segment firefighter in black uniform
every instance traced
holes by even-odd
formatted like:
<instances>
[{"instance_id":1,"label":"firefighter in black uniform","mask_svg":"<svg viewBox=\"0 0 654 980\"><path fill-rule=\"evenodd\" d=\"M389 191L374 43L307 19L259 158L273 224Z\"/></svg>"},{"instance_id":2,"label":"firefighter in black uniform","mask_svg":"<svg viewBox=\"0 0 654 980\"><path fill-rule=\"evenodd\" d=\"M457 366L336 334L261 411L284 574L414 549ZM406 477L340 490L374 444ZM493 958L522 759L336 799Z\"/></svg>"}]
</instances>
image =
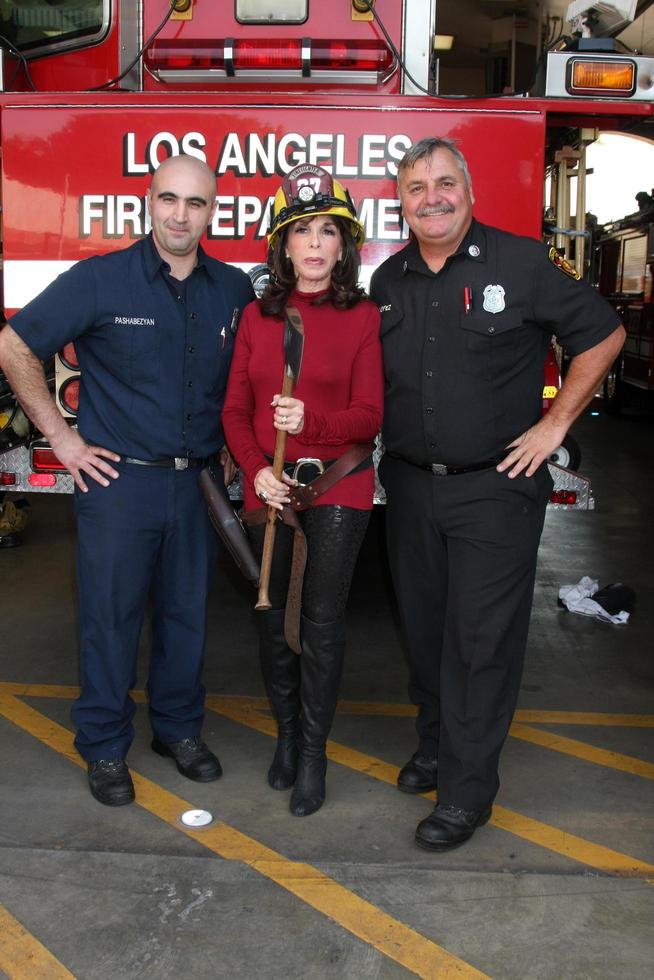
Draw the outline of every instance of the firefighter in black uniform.
<instances>
[{"instance_id":1,"label":"firefighter in black uniform","mask_svg":"<svg viewBox=\"0 0 654 980\"><path fill-rule=\"evenodd\" d=\"M191 157L174 157L160 164L147 195L153 234L129 248L79 262L15 315L0 335L0 361L21 404L74 477L78 543L78 584L80 603L81 693L73 708L77 749L87 762L90 790L102 804L117 806L132 802L135 790L125 759L133 737L134 704L128 693L135 681L138 641L148 598L152 600L153 636L147 697L155 752L173 758L181 774L200 782L219 778L221 763L201 739L205 694L201 681L208 590L216 543L198 485L199 468L217 456L229 470L220 417L239 312L254 296L247 275L206 255L198 244L215 211L215 175L203 162ZM82 371L77 429L68 427L49 394L39 358L47 358L73 339Z\"/></svg>"},{"instance_id":2,"label":"firefighter in black uniform","mask_svg":"<svg viewBox=\"0 0 654 980\"><path fill-rule=\"evenodd\" d=\"M499 784L498 761L517 701L532 601L537 553L551 482L546 461L593 394L622 345L625 333L613 309L554 252L537 242L482 225L472 217L473 196L466 160L449 140L425 139L409 149L398 167L398 185L403 214L413 234L407 246L382 264L372 277L371 294L381 311L386 386L381 477L387 496L387 544L409 662L411 699L418 707L418 749L397 777L399 789L415 794L438 788L438 806L416 829L417 844L439 851L463 843L488 819ZM553 333L573 356L565 382L548 413L541 418L544 361Z\"/></svg>"}]
</instances>

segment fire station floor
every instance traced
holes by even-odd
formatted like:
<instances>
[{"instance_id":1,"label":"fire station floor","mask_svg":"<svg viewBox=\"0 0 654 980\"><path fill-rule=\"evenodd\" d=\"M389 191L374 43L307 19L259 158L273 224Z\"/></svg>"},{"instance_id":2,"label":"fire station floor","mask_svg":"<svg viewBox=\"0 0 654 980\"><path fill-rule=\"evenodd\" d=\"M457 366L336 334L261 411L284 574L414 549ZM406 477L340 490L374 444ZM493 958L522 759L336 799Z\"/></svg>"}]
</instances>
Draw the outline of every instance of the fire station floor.
<instances>
[{"instance_id":1,"label":"fire station floor","mask_svg":"<svg viewBox=\"0 0 654 980\"><path fill-rule=\"evenodd\" d=\"M137 791L137 804L113 810L94 802L73 748L69 712L78 679L72 499L34 495L23 547L0 551L2 581L0 675L1 796L0 801L0 975L15 978L248 980L423 977L566 978L638 978L652 975L654 903L654 603L651 417L610 418L596 402L575 427L583 452L582 471L594 480L596 512L549 512L541 548L532 628L518 712L502 758L502 785L491 820L466 846L440 856L420 850L413 843L414 827L433 805L430 799L403 795L394 786L397 769L414 750L413 720L382 547L383 512L375 515L358 567L349 610L349 652L330 750L327 802L318 814L301 820L288 814L288 794L271 791L266 784L273 729L260 678L251 612L253 592L222 559L212 599L206 677L209 694L205 736L219 754L226 772L219 783L192 784L149 748L148 719L140 693L136 739L129 756ZM613 626L557 608L557 588L588 574L605 584L621 580L637 590L637 608L627 626ZM210 810L214 822L203 830L187 830L178 818L191 807ZM145 636L139 690L143 689L148 646Z\"/></svg>"}]
</instances>

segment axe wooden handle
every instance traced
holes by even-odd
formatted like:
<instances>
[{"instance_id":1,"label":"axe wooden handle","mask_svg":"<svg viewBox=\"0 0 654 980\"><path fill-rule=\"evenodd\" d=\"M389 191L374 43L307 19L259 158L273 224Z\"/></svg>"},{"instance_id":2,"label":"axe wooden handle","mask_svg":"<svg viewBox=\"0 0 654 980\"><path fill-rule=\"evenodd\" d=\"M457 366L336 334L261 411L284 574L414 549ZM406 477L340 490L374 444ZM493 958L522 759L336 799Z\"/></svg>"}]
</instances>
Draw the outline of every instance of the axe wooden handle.
<instances>
[{"instance_id":1,"label":"axe wooden handle","mask_svg":"<svg viewBox=\"0 0 654 980\"><path fill-rule=\"evenodd\" d=\"M268 505L260 572L258 598L255 606L255 610L267 610L272 609L268 593L275 539L278 512L276 508ZM287 435L286 430L277 430L272 468L273 474L277 480L281 480L284 466ZM290 397L294 389L294 380L285 369L281 393L281 397Z\"/></svg>"}]
</instances>

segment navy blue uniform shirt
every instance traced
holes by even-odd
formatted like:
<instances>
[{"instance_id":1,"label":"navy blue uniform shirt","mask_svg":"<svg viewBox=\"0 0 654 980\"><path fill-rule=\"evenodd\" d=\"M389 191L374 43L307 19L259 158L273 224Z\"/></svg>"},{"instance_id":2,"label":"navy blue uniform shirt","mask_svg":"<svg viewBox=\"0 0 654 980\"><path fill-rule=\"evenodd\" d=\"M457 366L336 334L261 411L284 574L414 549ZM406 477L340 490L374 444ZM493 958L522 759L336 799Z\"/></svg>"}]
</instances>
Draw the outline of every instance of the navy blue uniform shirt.
<instances>
[{"instance_id":1,"label":"navy blue uniform shirt","mask_svg":"<svg viewBox=\"0 0 654 980\"><path fill-rule=\"evenodd\" d=\"M613 309L591 286L568 275L550 261L547 248L536 240L507 233L474 220L462 243L437 274L431 271L422 258L415 240L383 263L372 277L370 295L380 308L385 377L384 443L387 450L419 465L438 463L465 465L505 455L506 445L541 418L545 357L553 334L572 356L601 343L621 322Z\"/></svg>"},{"instance_id":2,"label":"navy blue uniform shirt","mask_svg":"<svg viewBox=\"0 0 654 980\"><path fill-rule=\"evenodd\" d=\"M224 444L221 415L235 332L242 309L255 297L247 274L206 255L199 247L197 265L180 290L170 276L170 267L159 255L150 236L126 249L83 260L59 277L10 320L11 326L39 358L46 359L73 340L81 369L78 429L85 440L126 456L153 459L182 456L206 457L217 452Z\"/></svg>"}]
</instances>

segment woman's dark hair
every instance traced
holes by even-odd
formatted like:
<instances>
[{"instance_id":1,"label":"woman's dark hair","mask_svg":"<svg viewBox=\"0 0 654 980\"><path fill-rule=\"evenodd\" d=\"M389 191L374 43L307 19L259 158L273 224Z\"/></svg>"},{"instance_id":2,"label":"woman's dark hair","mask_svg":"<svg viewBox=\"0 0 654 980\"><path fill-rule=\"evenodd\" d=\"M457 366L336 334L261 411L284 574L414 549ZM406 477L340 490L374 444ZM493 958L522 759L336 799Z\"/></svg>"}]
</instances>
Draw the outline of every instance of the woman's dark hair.
<instances>
[{"instance_id":1,"label":"woman's dark hair","mask_svg":"<svg viewBox=\"0 0 654 980\"><path fill-rule=\"evenodd\" d=\"M325 296L321 296L315 303L331 302L338 310L349 309L358 303L366 293L358 284L360 265L360 256L347 221L336 215L330 215L339 232L342 244L342 256L332 271L330 292ZM296 279L291 261L286 256L286 243L292 222L281 230L275 246L271 251L268 263L271 269L271 278L264 291L260 301L260 309L264 316L282 316L290 295L296 285Z\"/></svg>"}]
</instances>

